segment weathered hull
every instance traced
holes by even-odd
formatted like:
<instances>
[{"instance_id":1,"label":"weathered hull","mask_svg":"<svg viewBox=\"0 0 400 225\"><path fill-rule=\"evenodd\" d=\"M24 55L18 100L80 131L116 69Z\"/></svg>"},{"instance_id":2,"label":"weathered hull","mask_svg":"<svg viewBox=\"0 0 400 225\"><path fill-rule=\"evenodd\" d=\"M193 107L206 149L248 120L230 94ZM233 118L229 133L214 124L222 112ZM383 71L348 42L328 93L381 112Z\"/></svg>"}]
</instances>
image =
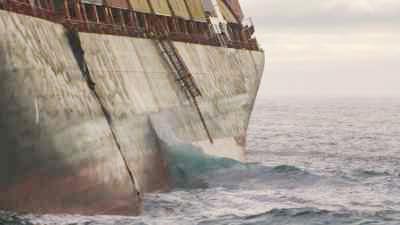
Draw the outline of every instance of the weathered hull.
<instances>
[{"instance_id":1,"label":"weathered hull","mask_svg":"<svg viewBox=\"0 0 400 225\"><path fill-rule=\"evenodd\" d=\"M140 197L137 193L159 190L166 190L171 186L162 143L168 141L156 131L161 127L171 133L174 142L192 145L201 151L211 155L244 160L245 140L247 127L263 70L264 56L260 51L239 50L178 42L174 43L193 76L203 95L197 99L215 143L211 144L195 110L177 83L173 73L153 40L127 37L82 33L78 34L80 52L76 50L77 45L68 38L67 31L60 25L34 18L0 10L0 126L0 209L43 213L118 214L137 214L140 210ZM95 89L88 79L88 75L95 84Z\"/></svg>"}]
</instances>

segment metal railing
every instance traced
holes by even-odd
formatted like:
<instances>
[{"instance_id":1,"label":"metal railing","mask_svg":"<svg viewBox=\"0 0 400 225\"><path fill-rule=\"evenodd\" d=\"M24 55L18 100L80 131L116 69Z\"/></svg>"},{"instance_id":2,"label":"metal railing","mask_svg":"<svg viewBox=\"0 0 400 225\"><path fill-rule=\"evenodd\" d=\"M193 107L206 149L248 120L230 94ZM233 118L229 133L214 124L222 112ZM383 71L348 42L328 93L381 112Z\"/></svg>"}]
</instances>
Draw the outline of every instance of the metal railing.
<instances>
[{"instance_id":1,"label":"metal railing","mask_svg":"<svg viewBox=\"0 0 400 225\"><path fill-rule=\"evenodd\" d=\"M47 8L35 6L29 3L29 1L4 0L0 0L0 9L11 11L17 13L31 16L45 19L53 21L56 19L56 14L54 10L50 8Z\"/></svg>"},{"instance_id":2,"label":"metal railing","mask_svg":"<svg viewBox=\"0 0 400 225\"><path fill-rule=\"evenodd\" d=\"M167 38L174 41L177 41L217 46L221 45L217 37L208 30L201 30L201 27L193 32L193 21L185 20L173 17L155 15L151 14L142 14L142 21L147 25L143 27L138 26L139 21L133 21L136 26L128 25L126 21L118 24L110 22L91 21L80 16L72 18L68 16L70 8L65 8L61 10L55 10L53 4L52 0L41 0L48 1L45 7L33 6L29 0L0 0L0 9L48 20L54 22L62 24L68 29L83 32L116 35L124 36L163 39ZM244 25L232 24L231 29L236 31L236 35L231 34L231 37L241 36L233 40L226 39L226 47L241 49L259 50L258 44L256 39L251 37L254 32L254 27L251 22ZM172 21L179 21L179 24L183 24L184 28L177 26L171 30L162 25ZM78 1L71 7L76 7L79 3L82 7L78 8L80 14L85 9L84 5ZM202 27L208 27L208 23L202 23L196 22ZM102 6L105 9L111 9L110 7ZM65 0L67 5L70 0ZM130 10L129 13L137 13ZM111 18L106 21L112 21Z\"/></svg>"}]
</instances>

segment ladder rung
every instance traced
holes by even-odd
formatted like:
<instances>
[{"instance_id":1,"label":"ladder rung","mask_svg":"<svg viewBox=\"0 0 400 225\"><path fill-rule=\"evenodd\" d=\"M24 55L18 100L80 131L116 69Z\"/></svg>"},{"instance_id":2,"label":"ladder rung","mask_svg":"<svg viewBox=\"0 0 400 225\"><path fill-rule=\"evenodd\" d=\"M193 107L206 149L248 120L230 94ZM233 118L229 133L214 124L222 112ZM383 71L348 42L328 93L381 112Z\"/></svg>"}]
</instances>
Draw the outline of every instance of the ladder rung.
<instances>
[{"instance_id":1,"label":"ladder rung","mask_svg":"<svg viewBox=\"0 0 400 225\"><path fill-rule=\"evenodd\" d=\"M176 80L181 83L182 88L187 89L185 90L191 93L191 94L196 96L201 95L201 94L194 81L193 78L189 72L176 51L173 47L172 44L166 41L161 41L160 40L159 45L163 54L167 56L169 59L170 63L172 63L177 73L178 78Z\"/></svg>"},{"instance_id":2,"label":"ladder rung","mask_svg":"<svg viewBox=\"0 0 400 225\"><path fill-rule=\"evenodd\" d=\"M176 76L178 77L177 80L180 84L185 94L189 97L187 93L190 93L193 102L199 115L201 121L208 137L211 143L213 143L213 140L209 131L206 123L199 106L196 99L197 96L201 96L201 93L193 79L193 77L188 70L186 66L178 54L178 53L170 41L166 40L167 41L160 41L158 42L162 52L165 53L164 56L169 63L172 64L171 67L173 66L177 73Z\"/></svg>"}]
</instances>

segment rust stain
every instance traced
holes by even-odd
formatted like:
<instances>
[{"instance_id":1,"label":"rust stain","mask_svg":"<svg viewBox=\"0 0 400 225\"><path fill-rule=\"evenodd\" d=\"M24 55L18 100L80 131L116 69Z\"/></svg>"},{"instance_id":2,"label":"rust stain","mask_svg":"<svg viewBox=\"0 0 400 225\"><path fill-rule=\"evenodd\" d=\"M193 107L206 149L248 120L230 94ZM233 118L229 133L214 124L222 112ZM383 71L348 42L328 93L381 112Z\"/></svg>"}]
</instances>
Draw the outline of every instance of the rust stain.
<instances>
[{"instance_id":1,"label":"rust stain","mask_svg":"<svg viewBox=\"0 0 400 225\"><path fill-rule=\"evenodd\" d=\"M38 171L31 173L21 182L11 185L6 188L0 188L0 208L4 210L10 210L18 212L43 213L65 213L89 215L100 214L133 215L138 215L140 212L140 205L141 201L136 193L132 193L128 177L126 178L126 182L109 184L103 183L88 176L93 168L87 167L82 169L76 174L53 176L47 175L45 171Z\"/></svg>"}]
</instances>

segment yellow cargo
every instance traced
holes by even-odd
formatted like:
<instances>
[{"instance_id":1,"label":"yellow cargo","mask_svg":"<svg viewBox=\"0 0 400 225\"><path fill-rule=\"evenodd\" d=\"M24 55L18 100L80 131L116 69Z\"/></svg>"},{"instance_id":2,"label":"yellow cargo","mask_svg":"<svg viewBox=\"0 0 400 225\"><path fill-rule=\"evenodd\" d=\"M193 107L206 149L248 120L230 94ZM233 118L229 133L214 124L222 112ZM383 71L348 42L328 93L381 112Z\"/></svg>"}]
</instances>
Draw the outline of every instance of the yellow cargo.
<instances>
[{"instance_id":1,"label":"yellow cargo","mask_svg":"<svg viewBox=\"0 0 400 225\"><path fill-rule=\"evenodd\" d=\"M206 20L206 18L203 6L202 0L186 0L187 4L189 8L189 10L193 18L193 20L203 22L207 21Z\"/></svg>"},{"instance_id":2,"label":"yellow cargo","mask_svg":"<svg viewBox=\"0 0 400 225\"><path fill-rule=\"evenodd\" d=\"M225 19L227 22L232 23L238 23L238 22L233 14L225 3L221 0L217 0L218 2L219 7L222 15Z\"/></svg>"},{"instance_id":3,"label":"yellow cargo","mask_svg":"<svg viewBox=\"0 0 400 225\"><path fill-rule=\"evenodd\" d=\"M151 9L149 5L148 4L147 0L129 0L130 3L134 11L145 13L151 13Z\"/></svg>"},{"instance_id":4,"label":"yellow cargo","mask_svg":"<svg viewBox=\"0 0 400 225\"><path fill-rule=\"evenodd\" d=\"M190 19L190 15L185 3L184 0L168 0L175 15L175 16L180 17L184 19L188 20Z\"/></svg>"},{"instance_id":5,"label":"yellow cargo","mask_svg":"<svg viewBox=\"0 0 400 225\"><path fill-rule=\"evenodd\" d=\"M155 14L159 15L170 16L172 15L170 10L168 4L167 0L150 0L150 2Z\"/></svg>"}]
</instances>

